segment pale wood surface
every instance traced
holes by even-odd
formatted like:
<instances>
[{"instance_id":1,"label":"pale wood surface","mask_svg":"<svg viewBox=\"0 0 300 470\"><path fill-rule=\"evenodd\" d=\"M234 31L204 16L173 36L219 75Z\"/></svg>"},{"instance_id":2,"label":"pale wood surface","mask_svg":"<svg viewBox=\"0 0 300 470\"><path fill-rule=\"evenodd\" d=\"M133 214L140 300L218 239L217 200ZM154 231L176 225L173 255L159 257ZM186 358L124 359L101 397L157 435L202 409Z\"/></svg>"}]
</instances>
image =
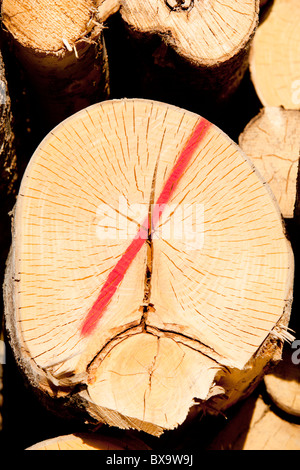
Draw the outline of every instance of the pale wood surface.
<instances>
[{"instance_id":1,"label":"pale wood surface","mask_svg":"<svg viewBox=\"0 0 300 470\"><path fill-rule=\"evenodd\" d=\"M150 97L159 88L164 91L162 101L174 102L176 95L183 95L191 103L196 99L209 106L208 92L211 99L224 103L237 88L247 70L249 47L258 23L259 1L253 0L248 2L192 1L179 2L172 0L147 0L141 4L135 0L99 0L98 13L98 21L106 21L112 13L117 11L125 28L122 41L126 41L127 45L125 52L128 62L137 75L143 70L142 83L143 97Z\"/></svg>"},{"instance_id":2,"label":"pale wood surface","mask_svg":"<svg viewBox=\"0 0 300 470\"><path fill-rule=\"evenodd\" d=\"M295 348L285 348L283 354L283 359L270 374L267 374L264 379L267 391L274 403L285 412L293 416L300 416L300 356L300 345L295 343Z\"/></svg>"},{"instance_id":3,"label":"pale wood surface","mask_svg":"<svg viewBox=\"0 0 300 470\"><path fill-rule=\"evenodd\" d=\"M102 349L102 355L100 354L96 357L97 361L93 361L92 367L90 367L88 372L89 384L92 395L94 392L94 397L96 400L100 393L100 398L105 400L111 404L113 395L110 391L107 382L103 387L99 386L98 378L101 376L101 371L115 383L118 387L121 386L128 390L132 376L124 377L124 371L129 363L130 367L135 363L134 375L137 370L138 376L141 380L133 383L137 384L138 396L143 396L144 401L141 405L141 398L139 401L138 408L149 415L149 410L148 403L151 404L151 400L156 402L156 391L159 389L157 385L159 382L161 387L164 387L164 392L167 385L169 388L171 397L170 402L173 403L175 402L174 410L177 410L180 401L176 400L177 394L172 402L173 396L173 392L177 389L185 395L183 400L186 400L186 388L182 385L178 388L178 383L182 383L180 376L183 370L187 381L190 385L190 391L199 393L201 397L201 389L203 390L208 383L210 379L207 375L203 376L201 372L205 366L209 367L210 361L210 357L205 360L200 360L201 364L199 362L200 351L206 354L208 353L213 355L215 360L216 358L220 359L217 353L203 344L200 346L197 342L197 348L199 347L199 351L191 352L195 345L194 338L191 342L190 338L186 337L184 339L185 344L183 344L181 335L178 332L174 337L174 330L171 334L165 330L162 335L156 327L156 320L160 320L159 319L157 314L155 319L154 311L148 317L154 319L153 324L147 327L149 335L146 335L148 340L148 336L154 338L152 339L144 342L143 330L140 334L134 334L139 333L138 329L131 328L133 335L127 338L126 334L119 336L120 342L116 341L112 341L106 348ZM246 439L245 449L247 447L254 448L262 448L266 449L275 448L285 448L283 449L296 448L298 451L299 443L299 426L292 424L286 419L283 421L275 412L276 419L274 419L274 415L272 415L271 423L266 426L258 427L268 421L264 419L269 415L270 408L265 409L265 403L260 405L253 405L252 396L246 400L245 405L248 404L244 409L244 410L233 426L232 432L226 432L226 436L222 435L222 447L225 440L225 445L229 448L243 448L243 440ZM8 430L8 441L11 445L12 441L17 447L20 447L24 441L31 444L32 440L29 436L34 434L36 437L36 441L34 438L33 442L36 442L42 438L41 435L46 437L55 435L58 428L59 430L58 434L66 434L74 432L74 429L68 430L66 433L63 431L65 422L64 420L56 422L55 433L53 433L53 429L50 431L52 420L52 415L47 417L47 413L44 420L44 415L40 408L36 407L36 403L23 391L23 381L18 379L16 382L16 386L14 386L13 370L11 368L5 384L7 392L6 393L6 399L8 402L8 412L6 409L6 433ZM83 25L85 20L88 16L85 11L81 8L77 16L74 14L73 5L68 5L70 7L67 13L62 8L61 2L52 2L51 5L47 4L48 11L46 15L42 14L35 18L37 29L40 33L37 38L29 33L30 42L32 40L37 48L34 52L34 54L38 53L38 46L52 47L51 44L58 49L52 54L57 55L65 55L74 62L76 58L76 53L81 59L81 54L86 50L84 46L89 46L83 42L82 46L76 42L76 36L84 34L86 29ZM72 388L73 381L82 380L84 382L87 378L84 372L82 376L75 375L75 380L72 376L72 356L71 359L65 370L63 375L58 375L56 376L52 375L53 369L45 370L46 378L44 374L39 375L41 370L33 368L33 374L36 378L36 373L41 381L39 384L41 388L49 391L49 386L53 387L51 391L55 390L55 393L64 394L68 394L68 387ZM251 371L248 375L245 382L245 377L241 376L239 370L235 369L234 374L232 369L230 375L223 379L222 388L219 384L209 391L210 394L212 391L221 393L226 388L231 391L231 396L228 401L237 399L240 397L242 388L246 384L255 378L257 374L263 369L266 362L262 357L261 362L256 363L256 367L251 367ZM62 285L66 278L71 280L68 286L68 294L69 296L73 295L74 297L78 294L72 294L77 290L80 279L77 277L75 288L72 290L71 284L74 280L75 276L71 275L73 258L71 255L67 260L68 264L66 266L63 260L61 264L57 263L55 270L51 274L51 269L48 264L43 273L45 281L45 284L53 279L53 274L58 271L62 271L60 279ZM238 106L239 113L234 116L233 117L234 111L233 111L224 117L223 128L231 127L231 120L232 122L232 127L234 127L233 121L236 127L238 127L245 117L244 112L245 114L249 113L249 99L247 94L241 102L244 106ZM95 14L96 23L106 20L120 9L120 3L118 0L110 2L107 0L103 2L99 1L98 8L98 18ZM121 415L117 416L110 410L106 414L106 410L102 409L103 415L103 421L114 421L114 425L120 424L121 427L124 427L124 422L129 428L131 424L136 427L141 426L145 426L145 423L140 423L137 418L130 423L130 418L127 422ZM42 191L45 195L45 197L49 194L53 194L52 202L56 200L61 196L57 189L58 185L52 186L56 176L53 175L54 179L49 178L50 183L49 186L42 184ZM19 11L17 16L13 19L14 23L18 17L22 19L18 26L28 27L27 31L32 31L31 26L29 26L30 21L34 22L34 17L27 12L26 9L21 12ZM81 230L82 228L81 224L78 224L78 214L77 209L73 207L68 211L74 213L73 218L70 216L70 225L74 225L74 230L67 230L69 234L72 232L72 234ZM208 294L206 304L218 301L217 291L218 289L217 282L214 282L212 286L210 285L206 291ZM162 356L165 350L174 361L174 369L169 368L163 375L163 381L160 375L160 370L163 371L165 366L162 360ZM58 253L64 253L69 250L70 251L74 249L75 238L71 234L69 240L69 245L60 245L61 239L53 249L54 251L58 249ZM224 280L226 276L230 276L230 273L226 266L233 261L234 266L234 270L237 263L237 253L234 253L234 257L229 255L223 260L225 264L222 264L221 269L225 268ZM73 170L72 164L66 164L63 171L65 171L56 182L64 184L68 177L68 173L70 169L72 177L77 173ZM164 56L165 48L159 48L154 59L162 64L168 65L168 55ZM127 407L128 405L133 406L133 401L132 396L129 392L126 397L120 394L116 397L116 401L120 400L121 404ZM176 17L177 21L180 25L184 23L185 20L188 25L189 12L182 12L182 14L174 11L171 16ZM169 256L172 260L164 261L162 269L161 263L157 264L165 276L167 272L173 270L173 257ZM47 339L51 336L48 332L44 319L38 317L43 321L39 321L37 334L48 334ZM70 197L70 201L78 193L84 203L80 206L82 207L86 205L85 197L90 198L90 192L88 196L79 191L77 185ZM94 178L98 184L98 179L101 184L105 183L103 186L110 184L105 177L108 174L100 178L95 165L93 169ZM69 446L69 436L64 436L58 440L58 444L55 439L49 444L56 446L55 448L65 445L65 441ZM119 353L123 359L118 364L118 369L116 369L121 375L114 374L110 368L110 364L115 365L114 362ZM122 190L126 185L126 181L117 168L113 171L118 173L117 184L115 183L116 187L122 186ZM71 146L71 142L76 140L78 136L76 134L69 130L67 134L69 139L68 145L73 148L74 152L77 152L77 148ZM66 216L67 210L59 211L56 205L53 205L53 211L58 219ZM44 231L42 236L40 239L44 240L44 237L48 237L47 231L55 231L54 225L49 223ZM90 345L85 358L84 353L80 358L84 367L84 362L88 357L89 351L93 351L92 347L97 353L97 348L94 344L90 347ZM133 147L137 149L135 154L139 155L139 151L140 147L146 148L148 146L143 147L142 141L143 139L139 138ZM196 364L196 363L200 365L199 370L200 371L198 376L194 376L193 367L189 364ZM93 258L90 264L97 269L97 259L93 256L96 254L91 252L91 256L88 256L89 259ZM49 296L47 297L47 293L45 288L42 298L40 300L47 304L49 303ZM138 352L134 353L126 351L126 341L128 346L131 345L133 349L137 346ZM23 40L28 43L28 36L21 32L19 35L18 40L22 41ZM142 353L140 345L142 342L145 348L146 361L141 360ZM288 336L284 328L276 332L273 328L273 334L279 334L283 340L281 333L285 336ZM64 25L55 22L62 18L65 20L65 26L68 25L68 30L64 31ZM121 139L114 142L114 151L118 152L119 146L119 141L121 147ZM209 255L219 257L220 254L218 250L217 256L213 250L214 246L212 244ZM195 106L199 108L200 112L202 108L202 102L198 102L194 97ZM86 445L84 438L76 441L76 445ZM9 8L13 8L18 2L11 1L13 2L6 2ZM35 346L34 344L35 350L43 351L41 346L37 345L38 341L36 338ZM255 440L255 435L252 431L252 426L256 431L259 436L260 436L259 441ZM187 439L186 441L189 446L191 436L188 434L189 430L184 434ZM221 196L222 199L230 198L230 191L226 194L223 192ZM55 292L63 292L59 283L55 287ZM19 281L20 277L13 272L16 286ZM170 42L170 49L175 40L177 41L177 35L175 34ZM54 324L54 331L58 331L60 327L59 322ZM258 408L259 413L255 412L255 417L253 414L253 421L251 418L252 410ZM187 321L182 327L181 325L182 331L186 331L188 325ZM38 229L33 227L32 228L32 232L34 236L38 233ZM282 391L286 390L286 382L281 381L282 387ZM212 115L215 116L219 113L215 107L212 111ZM67 344L67 339L60 334L58 334L58 340L62 338ZM75 159L77 165L81 160L81 150L79 151L80 157ZM256 288L265 288L264 282L260 287L260 283L256 283ZM18 437L16 440L16 434L15 423L18 423ZM297 101L297 88L293 89L294 97ZM227 285L222 285L222 294L225 294ZM35 10L41 8L42 2L39 2L39 5L35 4ZM198 283L198 274L194 274L194 282ZM245 438L247 427L249 430L249 440ZM240 441L236 436L236 432L242 433ZM215 402L209 401L204 405L208 407L209 403L215 406ZM79 253L84 261L86 255L82 255L84 248ZM198 449L203 443L199 441L199 446L196 444L193 448ZM288 387L288 391L290 395L291 390L295 390L297 394L297 389ZM53 148L47 149L49 153L56 152ZM61 158L59 151L54 157L58 159ZM81 63L81 68L86 76L86 72L85 65L83 68ZM145 276L143 275L139 281L140 284L143 284L142 277L144 281ZM182 295L181 302L185 302L186 296ZM43 304L41 302L38 312L40 314ZM88 147L85 140L81 145L84 147ZM48 244L45 249L45 258L49 259L46 253L48 246ZM98 339L98 334L95 334L95 339L94 343L96 343ZM179 96L183 89L179 88L177 89ZM280 355L280 350L274 355L278 358ZM109 119L113 120L115 118L109 113ZM148 430L152 433L154 428L150 426ZM171 5L175 3L173 0L169 0L169 4ZM194 263L189 263L186 269L191 267ZM82 263L77 262L80 268L84 263L82 260ZM145 189L141 184L138 189L143 190ZM36 279L41 272L38 268ZM210 296L213 289L215 292L212 298ZM156 443L165 441L161 441L164 436L162 436ZM59 220L57 222L59 230L61 229ZM144 290L141 289L137 291L137 295ZM59 371L60 363L55 366ZM166 296L166 302L169 302L169 296ZM260 271L261 266L257 266L257 271ZM49 176L49 172L45 178L44 183ZM177 264L180 258L178 255L176 260ZM218 308L221 304L217 304L213 306ZM273 284L274 277L269 279ZM239 274L238 280L241 281L242 278ZM224 84L221 87L221 83L219 80L218 82L221 89ZM216 211L217 216L221 214L222 210L220 210L220 214ZM83 189L89 189L87 184ZM229 295L230 299L232 300L234 296ZM287 323L287 317L284 322L285 326ZM267 362L272 355L270 352ZM79 2L82 8L83 6L83 2ZM297 30L294 30L293 34L297 34ZM235 136L236 129L232 129ZM94 293L96 296L96 291L99 286L97 286ZM68 73L66 73L65 78L69 77ZM115 329L113 327L113 334L116 333ZM64 319L61 323L61 327L65 321ZM130 277L135 281L135 276ZM248 423L244 418L249 418ZM174 444L173 438L171 437L172 444ZM104 6L104 10L101 10L101 6ZM35 97L31 104L33 104L33 101L37 101ZM175 284L177 288L180 282ZM141 311L139 314L141 319L142 314ZM251 420L251 426L249 426L249 420ZM41 443L42 446L49 443ZM240 381L244 382L241 387ZM25 362L26 362L29 356L25 358ZM65 369L63 364L61 370ZM223 79L227 80L228 75ZM156 431L159 426L156 424ZM27 1L22 3L27 5ZM47 22L49 22L49 27L47 27ZM123 79L123 74L119 76ZM48 86L44 86L46 91ZM128 96L125 91L124 96ZM80 143L80 138L76 141ZM127 144L123 144L125 149ZM84 173L85 178L88 173ZM38 190L38 185L34 188ZM238 224L240 219L236 219ZM259 264L261 265L263 261L261 260ZM32 273L36 269L35 265ZM128 353L124 359L124 354ZM278 388L276 386L276 392L278 392ZM200 404L200 409L204 403ZM177 433L175 429L172 433ZM231 442L229 442L230 436L231 434ZM105 11L108 4L109 8ZM98 155L95 151L94 156ZM81 294L79 295L80 299L82 299ZM181 408L178 412L182 413ZM206 434L205 429L202 433ZM28 143L25 140L24 145ZM158 149L158 143L155 149ZM109 157L107 157L107 162L109 161ZM195 175L198 171L198 168L195 172ZM185 289L187 286L185 283L184 285ZM50 6L54 9L51 11ZM90 21L89 28L92 24ZM58 164L56 169L59 168L59 164ZM29 315L26 320L30 319ZM285 62L282 58L281 62ZM44 126L44 122L40 123ZM78 130L82 131L82 127ZM93 147L97 147L96 143ZM46 217L44 213L42 217ZM172 266L170 270L168 266ZM216 268L216 274L218 271L216 266ZM219 277L217 273L215 277ZM130 282L126 285L130 286ZM233 286L229 284L229 288ZM242 295L246 295L244 291ZM136 315L133 319L137 319ZM174 325L170 325L173 329ZM116 330L118 334L120 330ZM276 393L277 399L278 397L278 393ZM163 446L163 444L159 444L159 446ZM56 14L53 16L53 11ZM123 88L126 92L126 87ZM211 188L208 185L208 190ZM52 239L50 246L52 242L55 244ZM91 272L94 271L91 267ZM31 292L33 295L34 289ZM11 297L8 302L11 302ZM51 311L48 312L51 316ZM260 348L260 353L263 352ZM154 414L157 414L157 409ZM164 39L171 39L169 37ZM81 243L84 245L85 241ZM83 284L85 282L82 278ZM140 8L141 4L137 7ZM65 64L69 65L66 61ZM74 128L78 131L77 127ZM120 136L121 132L117 135ZM60 169L56 172L59 173ZM65 298L61 301L64 302ZM187 4L187 1L183 2ZM205 2L203 2L203 3L205 7ZM235 40L235 37L231 38ZM123 187L121 184L123 181ZM75 312L73 316L76 316ZM10 368L12 365L10 362ZM177 363L178 367L175 367ZM171 410L171 416L173 411ZM224 30L226 33L226 28ZM99 34L97 33L95 37ZM45 115L44 117L49 117ZM54 139L52 143L56 140ZM29 230L27 234L29 235ZM70 368L68 368L70 363ZM176 378L178 379L176 383ZM143 394L143 389L145 393ZM64 3L67 5L67 2ZM172 282L174 285L173 279ZM212 13L211 17L213 17ZM113 190L112 193L114 195ZM17 354L18 358L19 354ZM218 396L214 398L218 398Z\"/></svg>"},{"instance_id":4,"label":"pale wood surface","mask_svg":"<svg viewBox=\"0 0 300 470\"><path fill-rule=\"evenodd\" d=\"M286 420L276 414L264 400L260 397L253 395L240 407L236 414L213 441L208 448L211 450L300 450L300 425Z\"/></svg>"},{"instance_id":5,"label":"pale wood surface","mask_svg":"<svg viewBox=\"0 0 300 470\"><path fill-rule=\"evenodd\" d=\"M9 29L17 40L26 47L32 48L42 51L58 51L65 47L64 39L72 48L76 42L80 38L91 32L94 26L93 22L92 13L95 7L93 0L80 0L75 3L71 0L46 2L37 0L25 0L21 2L17 0L3 0L2 5L2 17L5 27Z\"/></svg>"},{"instance_id":6,"label":"pale wood surface","mask_svg":"<svg viewBox=\"0 0 300 470\"><path fill-rule=\"evenodd\" d=\"M280 212L269 189L263 182L250 161L224 133L197 115L172 106L145 100L121 100L98 104L71 117L47 136L33 156L22 181L14 219L14 240L5 283L7 321L15 351L25 372L35 386L52 394L66 397L75 384L86 384L87 391L79 394L90 414L100 420L123 428L134 427L157 435L183 422L196 397L202 403L208 402L215 411L229 406L251 391L270 363L280 357L282 341L290 335L286 332L292 296L293 255L283 229ZM117 263L122 260L150 208L168 186L171 176L176 184L166 199L172 210L163 212L155 235L141 244L102 314L85 330L100 292ZM199 128L198 141L182 174L175 169L191 145L191 136ZM196 219L190 209L198 205L204 209L205 218ZM183 219L189 225L179 236L176 230ZM171 233L159 231L168 224ZM150 218L155 219L155 209L151 209ZM181 210L188 205L186 216ZM108 212L102 214L103 204Z\"/></svg>"},{"instance_id":7,"label":"pale wood surface","mask_svg":"<svg viewBox=\"0 0 300 470\"><path fill-rule=\"evenodd\" d=\"M43 122L43 127L49 130L63 120L77 111L91 104L108 98L109 94L108 71L108 61L102 32L103 26L96 20L97 13L94 0L81 0L75 3L71 0L50 2L33 0L26 0L25 2L4 0L1 6L2 23L6 41L9 45L11 55L19 61L26 73L28 83L27 87L32 93L31 101L36 109L37 119Z\"/></svg>"},{"instance_id":8,"label":"pale wood surface","mask_svg":"<svg viewBox=\"0 0 300 470\"><path fill-rule=\"evenodd\" d=\"M166 41L171 43L180 54L197 63L212 65L225 61L235 54L248 42L254 31L257 24L258 2L254 1L240 3L230 0L226 4L220 1L210 2L185 2L191 7L186 9L172 7L172 1L169 6L166 0L145 0L141 9L137 0L123 0L121 4L121 13L124 20L134 28L143 32L159 32L167 35Z\"/></svg>"},{"instance_id":9,"label":"pale wood surface","mask_svg":"<svg viewBox=\"0 0 300 470\"><path fill-rule=\"evenodd\" d=\"M81 0L74 5L73 1L54 2L27 0L21 3L17 0L4 0L1 7L4 29L8 33L7 38L13 53L22 64L27 74L35 102L42 120L49 121L48 130L73 113L93 103L110 97L108 62L103 31L109 18L119 12L133 39L134 49L124 37L121 41L127 42L128 67L137 67L137 76L145 61L145 75L155 75L153 67L158 71L160 84L171 81L175 94L186 94L186 101L192 101L191 92L196 94L198 100L205 101L208 92L213 99L223 102L237 89L247 69L249 48L258 22L259 0L236 4L236 0L231 0L225 4L220 1L195 2L188 0L180 6L166 0L145 1L141 4L132 0ZM144 90L158 87L146 81L143 86ZM130 63L137 48L139 52L134 64ZM149 40L154 42L154 49L149 50ZM164 101L173 102L171 96ZM120 74L127 73L119 69ZM139 77L142 82L146 77Z\"/></svg>"},{"instance_id":10,"label":"pale wood surface","mask_svg":"<svg viewBox=\"0 0 300 470\"><path fill-rule=\"evenodd\" d=\"M300 31L299 27L300 17L300 3L296 0L275 0L271 7L270 12L264 21L259 25L253 41L250 57L250 67L252 79L257 93L261 101L264 106L282 106L286 109L300 109L300 67L299 59L300 51Z\"/></svg>"},{"instance_id":11,"label":"pale wood surface","mask_svg":"<svg viewBox=\"0 0 300 470\"><path fill-rule=\"evenodd\" d=\"M90 433L80 433L76 434L73 434L61 436L37 443L27 448L26 450L53 450L57 451L85 450L102 450L106 451L115 450L119 451L130 450L134 451L141 450L150 450L150 448L142 441L136 438L125 436L121 438L108 437Z\"/></svg>"},{"instance_id":12,"label":"pale wood surface","mask_svg":"<svg viewBox=\"0 0 300 470\"><path fill-rule=\"evenodd\" d=\"M266 107L261 110L259 114L250 121L239 138L239 145L253 162L263 177L270 186L279 204L281 212L285 218L293 218L296 200L297 189L296 187L299 163L300 147L300 135L299 131L300 121L300 112L296 110L285 110L279 107Z\"/></svg>"}]
</instances>

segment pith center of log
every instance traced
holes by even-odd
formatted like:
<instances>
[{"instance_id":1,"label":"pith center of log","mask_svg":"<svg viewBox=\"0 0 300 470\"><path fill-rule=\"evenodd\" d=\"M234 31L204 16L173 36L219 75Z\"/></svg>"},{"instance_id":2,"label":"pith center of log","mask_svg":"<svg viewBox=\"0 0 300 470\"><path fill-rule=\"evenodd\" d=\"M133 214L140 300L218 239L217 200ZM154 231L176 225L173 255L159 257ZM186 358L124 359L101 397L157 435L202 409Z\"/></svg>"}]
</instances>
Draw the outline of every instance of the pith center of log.
<instances>
[{"instance_id":1,"label":"pith center of log","mask_svg":"<svg viewBox=\"0 0 300 470\"><path fill-rule=\"evenodd\" d=\"M169 7L171 11L188 11L192 9L194 5L194 0L165 0L166 5Z\"/></svg>"},{"instance_id":2,"label":"pith center of log","mask_svg":"<svg viewBox=\"0 0 300 470\"><path fill-rule=\"evenodd\" d=\"M157 226L163 212L178 184L197 146L204 136L210 124L204 119L198 122L193 132L180 155L155 204L154 205L155 187L159 157L155 165L150 195L149 209L148 214L145 218L135 237L107 278L107 280L102 288L99 296L86 318L82 328L82 335L90 334L103 314L118 286L125 276L126 272L133 260L144 244L147 240L147 256L145 280L145 289L143 303L144 305L149 302L151 289L151 279L153 260L153 250L152 235Z\"/></svg>"},{"instance_id":3,"label":"pith center of log","mask_svg":"<svg viewBox=\"0 0 300 470\"><path fill-rule=\"evenodd\" d=\"M292 298L293 278L293 254L283 228L281 214L270 190L247 157L222 131L198 115L166 104L144 100L116 100L101 103L86 109L66 120L45 138L33 156L22 181L14 217L13 244L7 266L5 286L6 321L14 350L24 374L45 399L63 398L65 404L85 411L91 419L123 428L135 428L157 435L182 423L193 405L216 412L223 410L251 392L271 365L280 358L283 341L289 337L287 330ZM175 229L186 228L181 236L159 232L172 223ZM193 211L205 206L205 211L199 219ZM132 208L143 206L138 217ZM130 229L121 225L120 220L130 224ZM120 203L120 196L125 200L124 211Z\"/></svg>"}]
</instances>

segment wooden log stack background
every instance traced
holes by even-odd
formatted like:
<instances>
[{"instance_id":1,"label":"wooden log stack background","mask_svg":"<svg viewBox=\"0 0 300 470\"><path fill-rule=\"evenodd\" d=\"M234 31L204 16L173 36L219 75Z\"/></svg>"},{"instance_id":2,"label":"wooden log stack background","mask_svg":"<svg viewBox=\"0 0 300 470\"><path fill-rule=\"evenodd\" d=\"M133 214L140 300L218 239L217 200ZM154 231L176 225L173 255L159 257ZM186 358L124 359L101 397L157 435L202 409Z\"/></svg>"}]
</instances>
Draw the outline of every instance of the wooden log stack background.
<instances>
[{"instance_id":1,"label":"wooden log stack background","mask_svg":"<svg viewBox=\"0 0 300 470\"><path fill-rule=\"evenodd\" d=\"M89 0L71 1L3 0L1 4L0 115L1 278L3 297L0 361L0 424L2 444L16 450L116 450L193 451L217 449L300 449L300 369L299 272L300 194L300 90L299 35L300 5L297 0L252 1L172 0ZM191 208L200 208L196 220Z\"/></svg>"}]
</instances>

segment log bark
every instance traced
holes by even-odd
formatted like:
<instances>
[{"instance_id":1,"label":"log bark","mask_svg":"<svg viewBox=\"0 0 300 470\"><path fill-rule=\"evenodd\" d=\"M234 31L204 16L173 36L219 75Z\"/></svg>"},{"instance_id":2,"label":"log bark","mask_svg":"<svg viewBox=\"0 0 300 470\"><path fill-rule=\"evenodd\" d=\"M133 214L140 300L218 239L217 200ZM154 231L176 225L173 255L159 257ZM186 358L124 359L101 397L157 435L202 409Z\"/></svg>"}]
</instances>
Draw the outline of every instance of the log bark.
<instances>
[{"instance_id":1,"label":"log bark","mask_svg":"<svg viewBox=\"0 0 300 470\"><path fill-rule=\"evenodd\" d=\"M183 105L192 107L196 103L207 106L210 99L220 103L229 98L237 88L248 66L249 47L258 22L259 2L254 0L246 3L232 1L224 3L219 1L167 0L144 1L142 5L135 0L99 0L99 19L106 20L111 12L115 12L119 6L119 11L127 31L127 42L130 46L127 55L130 66L130 80L134 81L136 74L143 82L141 92L143 96Z\"/></svg>"},{"instance_id":2,"label":"log bark","mask_svg":"<svg viewBox=\"0 0 300 470\"><path fill-rule=\"evenodd\" d=\"M7 84L4 61L0 50L0 202L0 256L1 284L3 281L3 276L6 258L10 242L10 225L8 213L12 208L15 202L18 177L17 170L17 158L15 144L15 138L13 130L13 121L11 109L11 103ZM0 315L0 432L2 428L3 385L3 365L5 361L5 347L3 335L3 311L1 308Z\"/></svg>"},{"instance_id":3,"label":"log bark","mask_svg":"<svg viewBox=\"0 0 300 470\"><path fill-rule=\"evenodd\" d=\"M61 451L70 450L103 450L107 451L116 450L120 451L125 450L150 450L149 447L140 440L136 438L125 436L121 438L117 438L109 436L103 436L90 433L76 433L78 434L73 434L61 436L43 441L35 444L27 448L26 450L57 450Z\"/></svg>"},{"instance_id":4,"label":"log bark","mask_svg":"<svg viewBox=\"0 0 300 470\"><path fill-rule=\"evenodd\" d=\"M102 33L102 26L97 19L97 14L94 0L81 0L75 4L70 0L65 0L61 2L51 2L32 0L21 1L15 0L2 0L2 16L3 26L7 33L7 38L10 43L12 52L18 59L26 71L33 95L32 104L38 104L39 114L39 119L43 121L44 126L52 127L73 113L93 103L107 98L109 94L108 73L108 65L105 46Z\"/></svg>"},{"instance_id":5,"label":"log bark","mask_svg":"<svg viewBox=\"0 0 300 470\"><path fill-rule=\"evenodd\" d=\"M295 348L284 348L283 354L283 358L273 371L265 376L264 380L267 391L270 397L277 407L289 415L300 417L300 380L299 355L300 357L299 345L297 341L295 341ZM300 438L300 430L299 432L299 440Z\"/></svg>"},{"instance_id":6,"label":"log bark","mask_svg":"<svg viewBox=\"0 0 300 470\"><path fill-rule=\"evenodd\" d=\"M6 80L5 69L1 53L0 51L0 193L1 201L7 200L7 198L14 194L16 189L17 173L17 160L16 155L14 133L13 134L12 122L11 103Z\"/></svg>"},{"instance_id":7,"label":"log bark","mask_svg":"<svg viewBox=\"0 0 300 470\"><path fill-rule=\"evenodd\" d=\"M31 385L54 411L63 403L74 407L92 422L102 422L125 429L134 428L155 435L176 427L186 419L190 408L196 404L200 412L218 413L252 392L269 368L280 359L283 341L291 337L287 330L292 299L293 279L293 254L283 228L281 215L272 193L243 152L218 128L196 114L166 104L145 100L114 100L95 105L74 115L49 134L33 155L22 182L13 221L13 243L8 261L4 288L8 334L21 369Z\"/></svg>"},{"instance_id":8,"label":"log bark","mask_svg":"<svg viewBox=\"0 0 300 470\"><path fill-rule=\"evenodd\" d=\"M252 44L250 58L250 68L252 80L259 98L263 106L282 106L286 109L300 109L300 72L299 55L300 33L299 29L300 13L300 3L296 0L276 0L271 6L270 11L267 17L259 26L257 30Z\"/></svg>"},{"instance_id":9,"label":"log bark","mask_svg":"<svg viewBox=\"0 0 300 470\"><path fill-rule=\"evenodd\" d=\"M297 194L296 197L294 214L297 226L300 227L300 165L298 165L298 172L296 190Z\"/></svg>"},{"instance_id":10,"label":"log bark","mask_svg":"<svg viewBox=\"0 0 300 470\"><path fill-rule=\"evenodd\" d=\"M282 450L300 450L300 425L296 423L290 422L277 415L271 407L263 400L261 396L257 397L255 395L246 400L232 418L210 445L208 450L273 450L277 451Z\"/></svg>"},{"instance_id":11,"label":"log bark","mask_svg":"<svg viewBox=\"0 0 300 470\"><path fill-rule=\"evenodd\" d=\"M239 145L253 162L272 190L279 204L282 214L284 218L294 218L295 214L297 193L297 178L299 165L300 147L300 137L299 133L300 119L300 112L296 110L285 110L279 107L267 107L260 110L260 113L251 120L239 137Z\"/></svg>"},{"instance_id":12,"label":"log bark","mask_svg":"<svg viewBox=\"0 0 300 470\"><path fill-rule=\"evenodd\" d=\"M3 424L2 412L3 406L3 376L4 374L3 365L5 362L5 345L4 341L3 332L4 332L3 325L1 325L0 336L0 432L2 432Z\"/></svg>"}]
</instances>

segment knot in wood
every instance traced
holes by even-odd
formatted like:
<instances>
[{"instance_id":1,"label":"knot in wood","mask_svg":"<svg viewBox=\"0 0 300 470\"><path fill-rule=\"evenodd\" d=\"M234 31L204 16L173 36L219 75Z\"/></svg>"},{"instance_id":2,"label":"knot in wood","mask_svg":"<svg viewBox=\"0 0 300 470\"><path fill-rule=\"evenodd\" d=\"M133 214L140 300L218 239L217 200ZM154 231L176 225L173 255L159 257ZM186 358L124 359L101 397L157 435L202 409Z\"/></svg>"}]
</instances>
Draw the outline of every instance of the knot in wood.
<instances>
[{"instance_id":1,"label":"knot in wood","mask_svg":"<svg viewBox=\"0 0 300 470\"><path fill-rule=\"evenodd\" d=\"M193 8L194 4L194 0L165 0L165 2L168 8L172 11L189 11Z\"/></svg>"}]
</instances>

